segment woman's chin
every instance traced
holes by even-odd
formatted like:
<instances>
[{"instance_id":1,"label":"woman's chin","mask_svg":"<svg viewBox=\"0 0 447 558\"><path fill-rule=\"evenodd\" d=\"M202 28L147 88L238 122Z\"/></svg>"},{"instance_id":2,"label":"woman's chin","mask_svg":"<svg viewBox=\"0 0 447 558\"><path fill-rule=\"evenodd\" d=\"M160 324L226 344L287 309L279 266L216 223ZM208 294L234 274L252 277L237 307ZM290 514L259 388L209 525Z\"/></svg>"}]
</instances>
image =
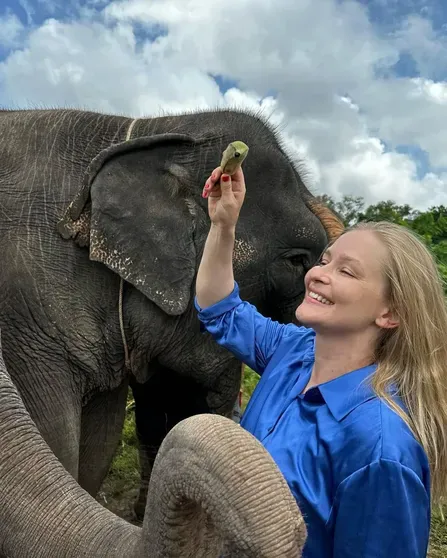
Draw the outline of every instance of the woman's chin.
<instances>
[{"instance_id":1,"label":"woman's chin","mask_svg":"<svg viewBox=\"0 0 447 558\"><path fill-rule=\"evenodd\" d=\"M315 320L315 316L313 316L314 320L310 315L310 312L309 312L302 308L302 305L296 309L295 315L296 319L300 325L307 327L313 327L312 324Z\"/></svg>"},{"instance_id":2,"label":"woman's chin","mask_svg":"<svg viewBox=\"0 0 447 558\"><path fill-rule=\"evenodd\" d=\"M309 307L309 304L303 303L296 309L295 316L300 325L308 327L314 328L321 324L322 326L327 320L327 316L323 316L320 308Z\"/></svg>"}]
</instances>

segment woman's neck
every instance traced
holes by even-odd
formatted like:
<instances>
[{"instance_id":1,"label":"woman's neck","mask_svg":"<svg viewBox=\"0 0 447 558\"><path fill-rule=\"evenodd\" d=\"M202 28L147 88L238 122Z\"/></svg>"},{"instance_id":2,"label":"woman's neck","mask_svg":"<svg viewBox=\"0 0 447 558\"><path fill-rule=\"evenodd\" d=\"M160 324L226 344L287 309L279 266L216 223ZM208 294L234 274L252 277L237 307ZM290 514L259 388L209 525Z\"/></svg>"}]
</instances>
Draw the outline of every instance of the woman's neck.
<instances>
[{"instance_id":1,"label":"woman's neck","mask_svg":"<svg viewBox=\"0 0 447 558\"><path fill-rule=\"evenodd\" d=\"M355 336L337 336L333 337L317 334L315 341L315 361L310 380L305 389L327 382L352 371L369 365L374 362L373 352L371 348L372 342L370 338Z\"/></svg>"}]
</instances>

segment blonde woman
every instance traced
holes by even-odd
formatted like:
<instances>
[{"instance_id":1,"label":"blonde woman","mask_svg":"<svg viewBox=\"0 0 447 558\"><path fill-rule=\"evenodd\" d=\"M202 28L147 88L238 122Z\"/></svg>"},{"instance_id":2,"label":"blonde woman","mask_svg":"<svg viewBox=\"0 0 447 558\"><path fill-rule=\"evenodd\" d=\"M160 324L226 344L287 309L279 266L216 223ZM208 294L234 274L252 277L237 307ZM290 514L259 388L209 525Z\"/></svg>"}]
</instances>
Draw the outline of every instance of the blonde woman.
<instances>
[{"instance_id":1,"label":"blonde woman","mask_svg":"<svg viewBox=\"0 0 447 558\"><path fill-rule=\"evenodd\" d=\"M320 261L305 275L305 298L295 312L301 326L277 323L261 315L253 306L241 299L233 276L232 259L236 225L246 192L242 169L230 178L217 168L205 184L203 196L207 197L211 225L197 277L195 302L199 318L214 339L261 375L240 424L258 438L274 458L287 481L306 520L308 536L303 556L307 558L425 558L429 539L431 505L445 496L447 476L447 316L441 281L434 262L423 243L405 228L389 223L363 223L346 231L325 250Z\"/></svg>"}]
</instances>

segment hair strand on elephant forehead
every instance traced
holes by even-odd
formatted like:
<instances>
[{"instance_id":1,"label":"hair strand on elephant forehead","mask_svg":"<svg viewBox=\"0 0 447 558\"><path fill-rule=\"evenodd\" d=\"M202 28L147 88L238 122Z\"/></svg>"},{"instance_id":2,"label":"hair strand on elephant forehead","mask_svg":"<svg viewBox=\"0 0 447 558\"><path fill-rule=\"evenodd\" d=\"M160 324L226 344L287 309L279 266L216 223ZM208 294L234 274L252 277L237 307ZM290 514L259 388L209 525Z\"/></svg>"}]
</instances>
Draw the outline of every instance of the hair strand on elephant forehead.
<instances>
[{"instance_id":1,"label":"hair strand on elephant forehead","mask_svg":"<svg viewBox=\"0 0 447 558\"><path fill-rule=\"evenodd\" d=\"M323 204L314 200L307 200L307 204L309 208L321 222L328 236L329 241L335 240L337 238L343 233L344 229L344 225L330 209Z\"/></svg>"}]
</instances>

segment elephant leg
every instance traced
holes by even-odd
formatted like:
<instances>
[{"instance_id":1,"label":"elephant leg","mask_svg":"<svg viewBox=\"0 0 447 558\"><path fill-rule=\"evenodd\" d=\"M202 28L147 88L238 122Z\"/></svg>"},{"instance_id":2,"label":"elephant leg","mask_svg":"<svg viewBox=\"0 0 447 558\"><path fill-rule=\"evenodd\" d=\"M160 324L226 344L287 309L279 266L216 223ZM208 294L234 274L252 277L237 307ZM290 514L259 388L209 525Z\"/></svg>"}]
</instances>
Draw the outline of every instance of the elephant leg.
<instances>
[{"instance_id":1,"label":"elephant leg","mask_svg":"<svg viewBox=\"0 0 447 558\"><path fill-rule=\"evenodd\" d=\"M72 476L77 481L78 475L80 430L81 408L80 397L77 393L70 379L66 378L59 367L56 373L54 369L46 371L39 366L38 375L34 369L34 374L20 375L16 382L16 386L29 413L45 441L63 466Z\"/></svg>"},{"instance_id":2,"label":"elephant leg","mask_svg":"<svg viewBox=\"0 0 447 558\"><path fill-rule=\"evenodd\" d=\"M148 488L154 461L159 448L167 433L178 423L184 419L194 415L209 412L209 408L206 401L206 391L195 382L169 369L157 364L155 373L145 384L139 384L131 379L131 386L135 402L135 412L136 428L139 445L139 452L141 479L139 494L134 506L134 511L137 519L142 520L145 512Z\"/></svg>"},{"instance_id":3,"label":"elephant leg","mask_svg":"<svg viewBox=\"0 0 447 558\"><path fill-rule=\"evenodd\" d=\"M96 393L82 409L79 466L79 484L95 498L109 470L121 436L125 417L128 388L127 380L114 390Z\"/></svg>"}]
</instances>

